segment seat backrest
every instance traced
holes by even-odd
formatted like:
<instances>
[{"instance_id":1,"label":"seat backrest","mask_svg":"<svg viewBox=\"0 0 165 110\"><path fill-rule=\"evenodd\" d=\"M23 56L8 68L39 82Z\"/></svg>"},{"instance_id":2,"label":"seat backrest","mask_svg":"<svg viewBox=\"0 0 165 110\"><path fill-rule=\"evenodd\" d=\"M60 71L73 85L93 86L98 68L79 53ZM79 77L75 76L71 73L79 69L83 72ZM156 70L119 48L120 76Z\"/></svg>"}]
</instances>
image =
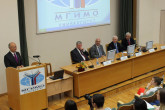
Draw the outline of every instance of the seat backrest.
<instances>
[{"instance_id":1,"label":"seat backrest","mask_svg":"<svg viewBox=\"0 0 165 110\"><path fill-rule=\"evenodd\" d=\"M121 39L120 41L117 42L120 43L121 45L122 41Z\"/></svg>"},{"instance_id":2,"label":"seat backrest","mask_svg":"<svg viewBox=\"0 0 165 110\"><path fill-rule=\"evenodd\" d=\"M46 65L47 76L52 76L53 74L52 70L52 66L51 63L45 63Z\"/></svg>"},{"instance_id":3,"label":"seat backrest","mask_svg":"<svg viewBox=\"0 0 165 110\"><path fill-rule=\"evenodd\" d=\"M52 74L53 76L52 69L51 63L43 63L46 65L46 69L45 67L47 74L47 76L52 76ZM32 65L38 65L40 63L36 62L34 62L30 65L34 66ZM48 68L49 68L49 69L48 70Z\"/></svg>"},{"instance_id":4,"label":"seat backrest","mask_svg":"<svg viewBox=\"0 0 165 110\"><path fill-rule=\"evenodd\" d=\"M89 54L90 60L91 58L91 56L90 51L91 47L86 49L88 50L87 51Z\"/></svg>"},{"instance_id":5,"label":"seat backrest","mask_svg":"<svg viewBox=\"0 0 165 110\"><path fill-rule=\"evenodd\" d=\"M70 51L70 55L71 63L74 64L76 63L72 60L71 52Z\"/></svg>"},{"instance_id":6,"label":"seat backrest","mask_svg":"<svg viewBox=\"0 0 165 110\"><path fill-rule=\"evenodd\" d=\"M124 105L118 108L118 110L135 110L133 108L133 104L131 105Z\"/></svg>"},{"instance_id":7,"label":"seat backrest","mask_svg":"<svg viewBox=\"0 0 165 110\"><path fill-rule=\"evenodd\" d=\"M107 55L108 47L109 44L106 44L105 47L106 51L106 55Z\"/></svg>"},{"instance_id":8,"label":"seat backrest","mask_svg":"<svg viewBox=\"0 0 165 110\"><path fill-rule=\"evenodd\" d=\"M137 44L137 42L136 38L134 38L135 44Z\"/></svg>"},{"instance_id":9,"label":"seat backrest","mask_svg":"<svg viewBox=\"0 0 165 110\"><path fill-rule=\"evenodd\" d=\"M151 102L155 101L157 98L157 93L158 89L156 92L151 92L150 94L141 96L139 97L146 101L150 103Z\"/></svg>"},{"instance_id":10,"label":"seat backrest","mask_svg":"<svg viewBox=\"0 0 165 110\"><path fill-rule=\"evenodd\" d=\"M133 105L135 100L134 98L131 102L122 104L117 104L118 108L118 110L133 110Z\"/></svg>"}]
</instances>

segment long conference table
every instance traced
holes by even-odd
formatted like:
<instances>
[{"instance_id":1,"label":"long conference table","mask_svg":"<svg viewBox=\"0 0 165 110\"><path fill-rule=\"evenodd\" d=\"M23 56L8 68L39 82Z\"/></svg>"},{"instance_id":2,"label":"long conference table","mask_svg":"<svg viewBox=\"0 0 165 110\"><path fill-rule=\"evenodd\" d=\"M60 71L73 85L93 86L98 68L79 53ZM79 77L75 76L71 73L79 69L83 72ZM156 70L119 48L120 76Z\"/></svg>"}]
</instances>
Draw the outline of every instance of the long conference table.
<instances>
[{"instance_id":1,"label":"long conference table","mask_svg":"<svg viewBox=\"0 0 165 110\"><path fill-rule=\"evenodd\" d=\"M109 65L105 66L102 64L96 66L96 60L96 59L89 61L85 61L85 64L89 65L87 66L94 64L95 66L94 68L88 68L84 71L82 72L78 72L76 66L76 64L71 65L62 67L62 68L65 72L66 73L73 76L74 82L74 96L76 97L80 97L86 94L92 93L99 90L109 87L116 84L130 79L144 74L151 71L165 66L165 49L161 49L161 46L165 46L165 45L159 44L154 44L154 47L157 47L157 50L154 52L150 53L149 51L142 53L142 55L135 57L137 56L133 56L123 61L119 60L116 60ZM99 58L99 62L103 62L106 57L104 58ZM121 53L117 53L119 54L116 54L116 58L119 58L121 55ZM134 50L137 51L137 49Z\"/></svg>"}]
</instances>

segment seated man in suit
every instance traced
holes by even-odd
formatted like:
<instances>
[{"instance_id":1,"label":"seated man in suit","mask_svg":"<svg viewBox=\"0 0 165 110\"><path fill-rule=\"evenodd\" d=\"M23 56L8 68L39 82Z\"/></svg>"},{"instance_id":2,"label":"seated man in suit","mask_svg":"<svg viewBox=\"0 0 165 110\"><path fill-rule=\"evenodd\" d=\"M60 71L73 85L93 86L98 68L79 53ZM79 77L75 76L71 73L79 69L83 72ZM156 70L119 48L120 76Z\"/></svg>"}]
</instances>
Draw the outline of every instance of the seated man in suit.
<instances>
[{"instance_id":1,"label":"seated man in suit","mask_svg":"<svg viewBox=\"0 0 165 110\"><path fill-rule=\"evenodd\" d=\"M123 50L127 50L127 46L135 44L135 42L133 38L131 37L131 33L127 32L125 37L122 41Z\"/></svg>"},{"instance_id":2,"label":"seated man in suit","mask_svg":"<svg viewBox=\"0 0 165 110\"><path fill-rule=\"evenodd\" d=\"M111 50L116 49L116 53L122 52L122 48L120 44L119 42L118 44L118 38L119 37L115 36L112 38L112 42L108 45L107 49L108 51Z\"/></svg>"},{"instance_id":3,"label":"seated man in suit","mask_svg":"<svg viewBox=\"0 0 165 110\"><path fill-rule=\"evenodd\" d=\"M104 51L103 46L99 43L101 43L101 41L98 37L95 41L95 43L91 48L89 54L90 52L90 57L93 58L99 58L106 55Z\"/></svg>"},{"instance_id":4,"label":"seated man in suit","mask_svg":"<svg viewBox=\"0 0 165 110\"><path fill-rule=\"evenodd\" d=\"M17 47L15 43L13 42L11 42L11 44L10 42L8 46L10 50L4 57L4 63L7 69L7 67L19 68L23 67L23 61L21 56L19 52L15 51L17 50Z\"/></svg>"},{"instance_id":5,"label":"seated man in suit","mask_svg":"<svg viewBox=\"0 0 165 110\"><path fill-rule=\"evenodd\" d=\"M88 56L89 56L88 52L82 48L82 42L80 41L79 40L76 44L76 48L75 49L71 51L71 56L73 63L80 63L82 61L88 61L89 60Z\"/></svg>"}]
</instances>

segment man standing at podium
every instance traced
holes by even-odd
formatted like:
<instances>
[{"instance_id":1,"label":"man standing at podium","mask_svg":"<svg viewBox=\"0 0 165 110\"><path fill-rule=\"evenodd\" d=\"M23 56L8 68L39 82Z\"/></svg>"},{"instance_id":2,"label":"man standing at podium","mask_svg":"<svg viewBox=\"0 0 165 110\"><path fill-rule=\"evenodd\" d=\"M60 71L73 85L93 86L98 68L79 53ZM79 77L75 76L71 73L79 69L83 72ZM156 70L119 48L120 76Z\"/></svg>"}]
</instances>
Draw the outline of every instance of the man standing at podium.
<instances>
[{"instance_id":1,"label":"man standing at podium","mask_svg":"<svg viewBox=\"0 0 165 110\"><path fill-rule=\"evenodd\" d=\"M82 42L80 41L79 40L76 44L76 48L73 50L71 52L72 63L80 63L82 61L88 61L89 60L88 56L89 56L88 52L82 48Z\"/></svg>"},{"instance_id":2,"label":"man standing at podium","mask_svg":"<svg viewBox=\"0 0 165 110\"><path fill-rule=\"evenodd\" d=\"M23 61L21 56L19 52L15 51L17 50L17 47L15 43L13 42L12 42L8 44L8 46L10 50L4 57L4 61L6 68L8 67L19 68L23 67Z\"/></svg>"}]
</instances>

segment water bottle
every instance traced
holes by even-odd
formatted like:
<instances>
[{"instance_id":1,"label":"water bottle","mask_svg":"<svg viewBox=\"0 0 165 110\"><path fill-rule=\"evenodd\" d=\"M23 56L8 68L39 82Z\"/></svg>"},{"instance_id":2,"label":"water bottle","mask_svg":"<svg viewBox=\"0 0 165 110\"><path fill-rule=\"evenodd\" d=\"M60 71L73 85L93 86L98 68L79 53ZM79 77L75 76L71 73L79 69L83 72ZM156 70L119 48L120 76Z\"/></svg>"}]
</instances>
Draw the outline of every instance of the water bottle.
<instances>
[{"instance_id":1,"label":"water bottle","mask_svg":"<svg viewBox=\"0 0 165 110\"><path fill-rule=\"evenodd\" d=\"M122 57L124 57L123 51L122 53Z\"/></svg>"},{"instance_id":2,"label":"water bottle","mask_svg":"<svg viewBox=\"0 0 165 110\"><path fill-rule=\"evenodd\" d=\"M96 64L99 65L99 61L97 57L97 59Z\"/></svg>"},{"instance_id":3,"label":"water bottle","mask_svg":"<svg viewBox=\"0 0 165 110\"><path fill-rule=\"evenodd\" d=\"M139 48L139 52L141 52L141 45Z\"/></svg>"}]
</instances>

